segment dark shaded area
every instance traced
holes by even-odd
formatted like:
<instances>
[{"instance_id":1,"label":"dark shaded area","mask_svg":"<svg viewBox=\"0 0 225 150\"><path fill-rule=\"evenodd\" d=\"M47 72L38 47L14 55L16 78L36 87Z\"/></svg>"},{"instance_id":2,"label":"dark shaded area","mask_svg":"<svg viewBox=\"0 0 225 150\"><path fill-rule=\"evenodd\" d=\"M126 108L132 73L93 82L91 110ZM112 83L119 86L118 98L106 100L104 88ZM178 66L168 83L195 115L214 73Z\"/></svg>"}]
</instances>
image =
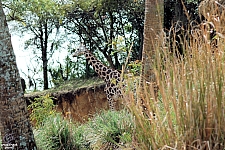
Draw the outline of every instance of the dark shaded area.
<instances>
[{"instance_id":1,"label":"dark shaded area","mask_svg":"<svg viewBox=\"0 0 225 150\"><path fill-rule=\"evenodd\" d=\"M201 21L200 17L198 13L198 7L201 1L202 0L197 0L193 2L189 2L189 4L186 0L182 5L182 1L180 0L164 0L164 26L166 30L169 30L176 22L180 22L181 26L185 28L185 29L189 29L187 27L189 26L191 22L193 22L200 23Z\"/></svg>"},{"instance_id":2,"label":"dark shaded area","mask_svg":"<svg viewBox=\"0 0 225 150\"><path fill-rule=\"evenodd\" d=\"M21 79L21 83L23 92L25 92L26 86L25 80L22 78Z\"/></svg>"},{"instance_id":3,"label":"dark shaded area","mask_svg":"<svg viewBox=\"0 0 225 150\"><path fill-rule=\"evenodd\" d=\"M186 50L185 46L183 45L184 41L189 41L188 36L189 33L190 35L190 26L193 26L198 24L202 22L201 18L205 18L200 16L198 12L198 7L201 1L202 0L198 0L191 2L184 1L183 4L181 0L165 0L164 3L164 28L166 33L170 40L170 42L169 49L173 52L179 57L183 55L185 50Z\"/></svg>"}]
</instances>

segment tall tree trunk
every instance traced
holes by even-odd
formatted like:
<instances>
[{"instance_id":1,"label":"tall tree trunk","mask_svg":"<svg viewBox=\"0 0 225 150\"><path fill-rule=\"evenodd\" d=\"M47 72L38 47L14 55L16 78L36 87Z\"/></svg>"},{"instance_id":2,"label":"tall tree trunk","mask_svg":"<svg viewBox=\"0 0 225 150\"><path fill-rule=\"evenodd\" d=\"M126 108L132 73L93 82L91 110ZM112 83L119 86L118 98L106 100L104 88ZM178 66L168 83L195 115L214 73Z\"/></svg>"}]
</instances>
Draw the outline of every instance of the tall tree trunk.
<instances>
[{"instance_id":1,"label":"tall tree trunk","mask_svg":"<svg viewBox=\"0 0 225 150\"><path fill-rule=\"evenodd\" d=\"M154 60L155 52L155 45L153 44L157 43L157 35L162 31L163 27L163 19L164 1L162 0L146 0L145 3L145 12L144 31L144 39L142 55L142 63L141 82L141 86L147 82L151 83L154 82L155 82L155 76L153 72L153 67L152 65Z\"/></svg>"},{"instance_id":2,"label":"tall tree trunk","mask_svg":"<svg viewBox=\"0 0 225 150\"><path fill-rule=\"evenodd\" d=\"M11 39L4 12L2 7L1 0L0 3L0 58L1 56L0 63L0 116L2 144L3 149L35 150L36 146L31 126L29 119L26 103L23 98L23 94L20 77L16 62L15 54L14 54L11 42Z\"/></svg>"},{"instance_id":3,"label":"tall tree trunk","mask_svg":"<svg viewBox=\"0 0 225 150\"><path fill-rule=\"evenodd\" d=\"M47 21L46 19L46 22L42 24L42 22L40 23L40 27L39 29L41 34L40 35L41 48L42 54L42 62L43 74L44 86L44 90L48 89L48 65L47 50L48 36L47 31L48 33Z\"/></svg>"}]
</instances>

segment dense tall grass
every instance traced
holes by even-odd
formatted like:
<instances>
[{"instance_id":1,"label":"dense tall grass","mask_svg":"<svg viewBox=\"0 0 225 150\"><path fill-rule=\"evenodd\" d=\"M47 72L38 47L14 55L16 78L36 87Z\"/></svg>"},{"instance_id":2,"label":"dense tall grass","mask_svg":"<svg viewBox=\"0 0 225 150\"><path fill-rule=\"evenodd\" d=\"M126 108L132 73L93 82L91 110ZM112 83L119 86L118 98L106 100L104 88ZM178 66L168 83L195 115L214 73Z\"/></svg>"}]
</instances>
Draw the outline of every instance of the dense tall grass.
<instances>
[{"instance_id":1,"label":"dense tall grass","mask_svg":"<svg viewBox=\"0 0 225 150\"><path fill-rule=\"evenodd\" d=\"M131 89L126 91L124 96L128 106L135 116L137 129L136 128L138 142L137 143L137 147L144 149L215 149L225 149L225 62L224 64L225 56L225 40L216 36L217 45L212 46L209 36L208 27L199 25L194 28L190 27L189 31L184 33L186 33L185 38L181 45L184 52L183 56L178 54L178 50L175 39L169 39L162 34L159 36L158 41L155 46L156 51L154 64L153 65L158 87L158 97L154 96L153 87L148 83L144 83L144 87L137 87L137 91L135 97ZM144 114L142 104L144 104L146 108ZM139 102L140 97L144 102Z\"/></svg>"},{"instance_id":2,"label":"dense tall grass","mask_svg":"<svg viewBox=\"0 0 225 150\"><path fill-rule=\"evenodd\" d=\"M68 121L63 119L61 115L62 114L56 113L51 115L50 115L47 117L39 128L34 130L34 134L37 146L39 150L63 150L63 149L67 150L78 149L83 144L79 141L83 141L82 136L79 136L79 135L81 131L83 132L80 128L76 129L76 126Z\"/></svg>"},{"instance_id":3,"label":"dense tall grass","mask_svg":"<svg viewBox=\"0 0 225 150\"><path fill-rule=\"evenodd\" d=\"M133 142L133 135L135 127L133 117L128 111L124 110L118 111L102 111L101 113L97 114L85 124L75 124L63 118L61 114L57 113L48 116L44 121L40 127L34 130L34 134L37 146L39 150L92 150L92 149L96 150L103 149L101 150L110 149L115 149L119 148L124 149L128 149L133 147L132 140Z\"/></svg>"},{"instance_id":4,"label":"dense tall grass","mask_svg":"<svg viewBox=\"0 0 225 150\"><path fill-rule=\"evenodd\" d=\"M84 132L84 136L85 136L87 141L89 141L90 147L92 149L100 150L111 149L119 149L117 148L124 149L130 149L134 146L132 144L133 134L135 129L134 120L133 116L126 110L121 110L119 111L106 111L108 112L103 111L102 113L98 114L96 114L94 118L89 121L86 125L86 127Z\"/></svg>"}]
</instances>

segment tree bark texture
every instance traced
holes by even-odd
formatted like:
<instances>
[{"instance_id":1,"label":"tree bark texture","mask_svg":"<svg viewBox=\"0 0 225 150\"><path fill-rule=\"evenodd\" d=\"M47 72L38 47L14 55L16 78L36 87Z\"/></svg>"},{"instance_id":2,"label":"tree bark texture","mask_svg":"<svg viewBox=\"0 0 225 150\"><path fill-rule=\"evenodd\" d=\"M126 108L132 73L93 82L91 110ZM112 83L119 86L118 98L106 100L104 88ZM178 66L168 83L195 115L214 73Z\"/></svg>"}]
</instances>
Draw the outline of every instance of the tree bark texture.
<instances>
[{"instance_id":1,"label":"tree bark texture","mask_svg":"<svg viewBox=\"0 0 225 150\"><path fill-rule=\"evenodd\" d=\"M144 39L142 55L142 67L141 80L141 84L145 84L147 82L155 82L155 76L153 72L153 67L152 65L154 60L155 52L156 49L155 44L159 41L157 40L157 36L161 31L162 33L163 25L163 19L164 1L162 0L146 0L145 3L145 11L144 30Z\"/></svg>"},{"instance_id":2,"label":"tree bark texture","mask_svg":"<svg viewBox=\"0 0 225 150\"><path fill-rule=\"evenodd\" d=\"M42 61L43 74L44 86L44 90L48 89L48 61L47 54L48 38L48 32L47 19L46 22L44 24L40 24L40 29L39 27L40 33L40 40L41 44L42 58L41 57Z\"/></svg>"},{"instance_id":3,"label":"tree bark texture","mask_svg":"<svg viewBox=\"0 0 225 150\"><path fill-rule=\"evenodd\" d=\"M23 98L23 92L21 84L21 81L18 69L16 64L16 60L14 52L12 46L11 42L11 38L2 6L1 1L0 2L0 67L0 120L1 126L0 126L2 141L2 148L5 149L31 150L36 150L36 146L32 130L31 125L29 121L29 117L25 100Z\"/></svg>"}]
</instances>

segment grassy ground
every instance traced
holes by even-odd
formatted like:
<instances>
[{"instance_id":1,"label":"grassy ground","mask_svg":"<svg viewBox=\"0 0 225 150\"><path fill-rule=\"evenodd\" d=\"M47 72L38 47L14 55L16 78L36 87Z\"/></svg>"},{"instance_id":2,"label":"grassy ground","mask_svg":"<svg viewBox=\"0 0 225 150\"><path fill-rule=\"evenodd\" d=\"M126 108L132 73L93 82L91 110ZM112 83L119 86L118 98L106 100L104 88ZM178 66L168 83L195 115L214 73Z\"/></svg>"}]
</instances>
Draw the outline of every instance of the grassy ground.
<instances>
[{"instance_id":1,"label":"grassy ground","mask_svg":"<svg viewBox=\"0 0 225 150\"><path fill-rule=\"evenodd\" d=\"M63 149L70 150L68 149L75 150L89 150L93 149L97 150L102 149L114 149L119 147L124 148L132 148L132 138L134 131L134 121L132 116L129 112L125 110L119 111L104 111L97 115L91 120L85 124L75 124L66 120L64 120L60 114L54 114L47 117L43 124L40 128L34 130L35 139L38 147L38 149L49 150L56 150Z\"/></svg>"},{"instance_id":2,"label":"grassy ground","mask_svg":"<svg viewBox=\"0 0 225 150\"><path fill-rule=\"evenodd\" d=\"M97 86L104 84L104 81L101 79L97 77L92 77L94 78L86 79L79 79L73 80L62 82L59 86L46 90L42 91L38 91L25 94L26 97L31 97L44 95L52 93L60 93L72 91L75 91L82 88L86 88L90 87Z\"/></svg>"}]
</instances>

